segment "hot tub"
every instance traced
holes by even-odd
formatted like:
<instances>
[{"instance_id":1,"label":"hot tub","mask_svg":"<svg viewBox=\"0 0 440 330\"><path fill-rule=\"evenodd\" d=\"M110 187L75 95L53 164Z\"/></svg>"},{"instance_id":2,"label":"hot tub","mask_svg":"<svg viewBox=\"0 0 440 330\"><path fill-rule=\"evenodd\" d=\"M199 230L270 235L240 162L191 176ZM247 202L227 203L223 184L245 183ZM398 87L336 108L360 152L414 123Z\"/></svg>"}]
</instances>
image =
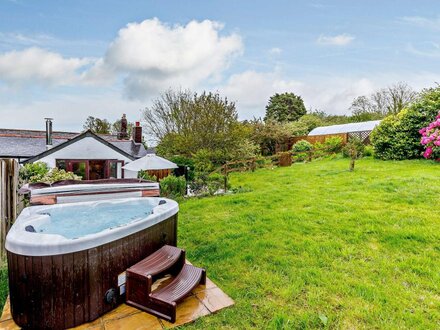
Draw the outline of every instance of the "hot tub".
<instances>
[{"instance_id":1,"label":"hot tub","mask_svg":"<svg viewBox=\"0 0 440 330\"><path fill-rule=\"evenodd\" d=\"M125 284L125 269L151 254L165 244L176 245L176 236L178 205L175 201L163 198L142 197L64 204L33 206L24 209L7 235L6 244L8 263L11 310L14 320L19 326L36 329L41 328L59 329L73 327L93 320L112 309L124 300Z\"/></svg>"}]
</instances>

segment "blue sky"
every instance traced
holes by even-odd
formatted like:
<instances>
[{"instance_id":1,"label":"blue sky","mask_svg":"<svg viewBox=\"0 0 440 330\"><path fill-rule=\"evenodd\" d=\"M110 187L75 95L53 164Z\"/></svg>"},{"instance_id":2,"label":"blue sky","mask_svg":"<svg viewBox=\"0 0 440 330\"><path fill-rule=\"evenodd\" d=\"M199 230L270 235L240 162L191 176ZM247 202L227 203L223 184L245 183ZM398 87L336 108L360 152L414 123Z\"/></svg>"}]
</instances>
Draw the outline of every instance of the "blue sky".
<instances>
[{"instance_id":1,"label":"blue sky","mask_svg":"<svg viewBox=\"0 0 440 330\"><path fill-rule=\"evenodd\" d=\"M124 112L132 122L141 118L141 110L167 88L189 88L195 91L208 90L217 91L235 101L241 118L262 117L268 97L274 93L289 91L302 95L307 107L340 114L349 113L349 106L354 97L366 94L399 81L405 81L416 89L432 86L440 79L440 1L155 1L44 1L0 0L0 127L41 129L44 125L43 118L49 116L55 117L55 130L79 130L88 115L116 120Z\"/></svg>"}]
</instances>

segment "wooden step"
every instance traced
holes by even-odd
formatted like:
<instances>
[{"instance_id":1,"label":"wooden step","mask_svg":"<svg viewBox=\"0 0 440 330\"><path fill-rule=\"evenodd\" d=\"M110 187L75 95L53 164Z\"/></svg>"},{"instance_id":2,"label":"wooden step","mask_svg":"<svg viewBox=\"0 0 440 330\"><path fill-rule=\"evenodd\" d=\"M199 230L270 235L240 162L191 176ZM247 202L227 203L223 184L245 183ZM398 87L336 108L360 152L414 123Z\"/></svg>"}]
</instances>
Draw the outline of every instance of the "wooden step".
<instances>
[{"instance_id":1,"label":"wooden step","mask_svg":"<svg viewBox=\"0 0 440 330\"><path fill-rule=\"evenodd\" d=\"M176 275L183 266L185 262L185 251L176 247L168 245L164 245L163 247L139 262L127 269L127 276L140 278L144 278L148 276L152 276L154 280L168 273Z\"/></svg>"},{"instance_id":2,"label":"wooden step","mask_svg":"<svg viewBox=\"0 0 440 330\"><path fill-rule=\"evenodd\" d=\"M126 270L126 300L127 304L137 307L137 306L146 304L150 299L149 295L152 291L153 282L157 279L166 274L177 275L185 264L185 251L173 246L166 245L161 248L146 258L137 263Z\"/></svg>"},{"instance_id":3,"label":"wooden step","mask_svg":"<svg viewBox=\"0 0 440 330\"><path fill-rule=\"evenodd\" d=\"M173 323L175 322L176 316L176 311L177 303L184 299L198 284L206 284L206 274L205 270L185 263L180 272L174 280L166 286L155 291L149 294L147 299L142 302L136 302L132 300L127 300L127 304L131 305L135 307Z\"/></svg>"},{"instance_id":4,"label":"wooden step","mask_svg":"<svg viewBox=\"0 0 440 330\"><path fill-rule=\"evenodd\" d=\"M149 297L156 299L166 302L174 302L178 303L180 301L200 283L205 284L206 277L205 272L203 269L187 264L185 264L179 274L171 283L164 287L153 292Z\"/></svg>"}]
</instances>

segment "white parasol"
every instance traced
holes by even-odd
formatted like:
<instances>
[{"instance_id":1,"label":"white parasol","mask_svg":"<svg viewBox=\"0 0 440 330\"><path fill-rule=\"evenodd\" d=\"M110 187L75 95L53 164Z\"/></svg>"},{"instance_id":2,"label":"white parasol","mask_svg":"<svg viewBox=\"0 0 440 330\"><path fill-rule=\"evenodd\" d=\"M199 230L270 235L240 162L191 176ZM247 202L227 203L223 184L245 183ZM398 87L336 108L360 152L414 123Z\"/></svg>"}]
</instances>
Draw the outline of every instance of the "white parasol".
<instances>
[{"instance_id":1,"label":"white parasol","mask_svg":"<svg viewBox=\"0 0 440 330\"><path fill-rule=\"evenodd\" d=\"M179 168L176 164L168 160L158 156L154 154L148 154L141 158L131 162L121 168L131 171L150 170L155 170L168 169Z\"/></svg>"}]
</instances>

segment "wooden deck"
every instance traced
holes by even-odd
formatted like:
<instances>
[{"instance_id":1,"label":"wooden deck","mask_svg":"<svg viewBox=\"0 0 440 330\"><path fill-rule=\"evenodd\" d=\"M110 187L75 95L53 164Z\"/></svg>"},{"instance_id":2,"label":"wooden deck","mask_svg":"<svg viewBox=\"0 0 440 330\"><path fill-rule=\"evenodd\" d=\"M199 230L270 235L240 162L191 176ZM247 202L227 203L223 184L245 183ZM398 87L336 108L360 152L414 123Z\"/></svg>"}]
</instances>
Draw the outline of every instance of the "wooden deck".
<instances>
[{"instance_id":1,"label":"wooden deck","mask_svg":"<svg viewBox=\"0 0 440 330\"><path fill-rule=\"evenodd\" d=\"M107 330L114 329L168 329L192 322L201 317L209 315L234 304L234 301L219 288L208 277L205 285L200 285L195 288L188 297L178 304L175 323L170 323L149 314L127 305L123 304L94 321L89 323L84 324L73 329ZM9 299L8 297L0 321L0 329L20 329L13 320L10 311ZM153 289L161 288L173 280L169 276L154 283Z\"/></svg>"}]
</instances>

